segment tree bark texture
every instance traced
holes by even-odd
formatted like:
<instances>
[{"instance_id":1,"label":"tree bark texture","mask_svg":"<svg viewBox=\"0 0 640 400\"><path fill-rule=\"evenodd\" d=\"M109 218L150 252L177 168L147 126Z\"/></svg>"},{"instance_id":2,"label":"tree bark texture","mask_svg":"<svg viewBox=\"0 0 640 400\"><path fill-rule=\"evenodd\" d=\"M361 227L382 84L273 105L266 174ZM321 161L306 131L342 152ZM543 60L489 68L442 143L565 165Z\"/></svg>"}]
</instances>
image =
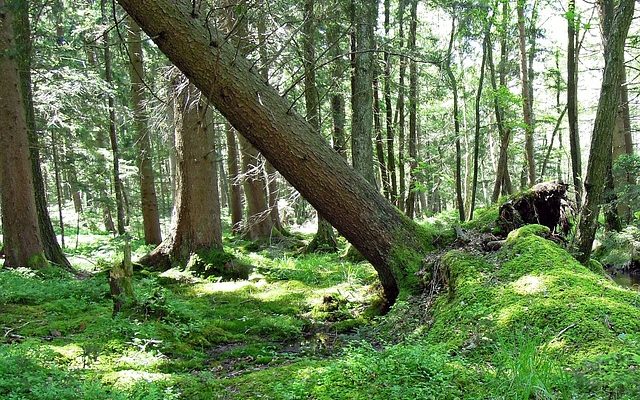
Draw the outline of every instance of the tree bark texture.
<instances>
[{"instance_id":1,"label":"tree bark texture","mask_svg":"<svg viewBox=\"0 0 640 400\"><path fill-rule=\"evenodd\" d=\"M413 219L415 215L416 185L415 169L417 168L417 109L417 85L417 64L414 57L409 61L409 157L410 179L405 208L405 212L408 217ZM409 39L408 48L409 52L413 54L416 50L417 20L417 0L411 0Z\"/></svg>"},{"instance_id":2,"label":"tree bark texture","mask_svg":"<svg viewBox=\"0 0 640 400\"><path fill-rule=\"evenodd\" d=\"M121 178L120 179L119 156L118 141L116 129L115 100L113 96L109 94L108 99L109 127L109 137L113 158L112 170L113 176L113 189L115 193L117 214L117 231L119 235L125 234L125 212ZM111 85L113 80L112 71L112 59L109 40L109 30L105 30L102 35L104 50L104 62L105 80L107 85ZM106 6L107 0L101 0L101 11L103 24L106 28L108 20Z\"/></svg>"},{"instance_id":3,"label":"tree bark texture","mask_svg":"<svg viewBox=\"0 0 640 400\"><path fill-rule=\"evenodd\" d=\"M320 128L320 106L318 90L316 84L315 61L316 57L315 52L315 45L316 27L314 11L315 0L304 0L304 20L302 32L303 38L304 92L306 112L306 119L313 128L317 135L321 136ZM317 230L313 239L307 247L306 251L311 252L321 251L326 252L337 252L338 246L333 230L332 226L324 219L320 213L317 213Z\"/></svg>"},{"instance_id":4,"label":"tree bark texture","mask_svg":"<svg viewBox=\"0 0 640 400\"><path fill-rule=\"evenodd\" d=\"M414 290L417 284L414 274L418 268L424 252L428 244L421 228L405 218L359 174L349 167L343 158L331 149L304 119L291 110L290 104L252 70L251 63L237 54L236 48L225 41L225 36L192 15L190 2L182 1L158 0L141 2L137 0L118 0L121 4L174 63L189 76L218 109L273 165L314 207L370 261L378 273L388 301L394 302L401 289Z\"/></svg>"},{"instance_id":5,"label":"tree bark texture","mask_svg":"<svg viewBox=\"0 0 640 400\"><path fill-rule=\"evenodd\" d=\"M176 195L170 235L151 253L140 261L143 264L153 266L160 270L169 269L174 263L185 263L194 252L213 249L222 250L221 224L214 142L213 134L207 131L206 114L208 106L196 88L182 77L178 77L176 86L177 94L175 101L175 114L176 127L175 144L177 159L176 182Z\"/></svg>"},{"instance_id":6,"label":"tree bark texture","mask_svg":"<svg viewBox=\"0 0 640 400\"><path fill-rule=\"evenodd\" d=\"M227 151L227 166L229 181L229 208L231 219L231 227L232 233L237 234L241 232L242 228L243 213L242 190L242 186L240 180L240 172L238 160L238 150L235 130L228 122L225 126L225 131Z\"/></svg>"},{"instance_id":7,"label":"tree bark texture","mask_svg":"<svg viewBox=\"0 0 640 400\"><path fill-rule=\"evenodd\" d=\"M34 192L31 161L29 152L28 131L17 60L10 55L17 50L13 29L12 13L15 3L0 0L0 77L0 149L0 176L2 220L5 260L4 265L8 267L24 267L41 268L47 266L40 234Z\"/></svg>"},{"instance_id":8,"label":"tree bark texture","mask_svg":"<svg viewBox=\"0 0 640 400\"><path fill-rule=\"evenodd\" d=\"M356 43L355 66L354 71L352 105L352 130L351 134L352 150L352 160L354 168L368 181L375 186L375 177L373 163L372 131L373 125L373 84L374 62L374 31L377 18L378 0L354 0L356 31L355 35Z\"/></svg>"},{"instance_id":9,"label":"tree bark texture","mask_svg":"<svg viewBox=\"0 0 640 400\"><path fill-rule=\"evenodd\" d=\"M391 57L389 49L389 44L385 43L384 52L384 88L385 118L387 149L387 167L390 184L390 199L395 205L398 196L397 179L394 150L394 138L393 113L391 95ZM386 40L390 40L390 0L384 0L384 28Z\"/></svg>"},{"instance_id":10,"label":"tree bark texture","mask_svg":"<svg viewBox=\"0 0 640 400\"><path fill-rule=\"evenodd\" d=\"M532 94L530 90L527 57L525 25L524 8L524 2L527 0L517 0L517 6L520 58L520 68L523 104L523 111L525 127L525 148L528 183L529 186L533 186L536 182L535 158L534 153L533 125L532 104Z\"/></svg>"},{"instance_id":11,"label":"tree bark texture","mask_svg":"<svg viewBox=\"0 0 640 400\"><path fill-rule=\"evenodd\" d=\"M608 32L604 48L605 65L599 101L595 119L591 145L591 149L585 181L585 202L580 214L578 228L575 240L576 258L583 263L589 262L597 225L597 219L603 199L607 170L611 162L612 138L620 95L620 88L623 77L622 60L624 56L624 46L634 11L635 0L621 0L612 15L611 28Z\"/></svg>"},{"instance_id":12,"label":"tree bark texture","mask_svg":"<svg viewBox=\"0 0 640 400\"><path fill-rule=\"evenodd\" d=\"M33 101L33 88L31 76L31 58L32 54L30 20L29 12L30 2L26 0L22 0L20 4L4 1L15 10L14 31L16 41L18 69L20 79L28 132L29 148L32 170L33 183L35 192L35 200L38 217L38 222L41 239L47 260L70 271L73 269L70 263L64 254L59 244L49 215L40 160L39 140L36 131L36 125Z\"/></svg>"},{"instance_id":13,"label":"tree bark texture","mask_svg":"<svg viewBox=\"0 0 640 400\"><path fill-rule=\"evenodd\" d=\"M158 245L162 242L158 206L152 162L151 144L147 113L145 107L145 96L144 71L142 45L141 31L138 25L129 16L128 21L128 38L129 72L131 83L131 94L134 118L134 124L137 135L139 176L144 235L145 243Z\"/></svg>"},{"instance_id":14,"label":"tree bark texture","mask_svg":"<svg viewBox=\"0 0 640 400\"><path fill-rule=\"evenodd\" d=\"M572 170L572 175L576 196L576 203L577 209L581 209L583 191L582 178L582 170L581 151L580 147L578 117L577 88L578 75L577 66L578 61L576 49L576 35L575 28L576 24L575 13L575 0L569 0L569 11L567 15L568 33L567 72L567 109L569 129L570 154Z\"/></svg>"}]
</instances>

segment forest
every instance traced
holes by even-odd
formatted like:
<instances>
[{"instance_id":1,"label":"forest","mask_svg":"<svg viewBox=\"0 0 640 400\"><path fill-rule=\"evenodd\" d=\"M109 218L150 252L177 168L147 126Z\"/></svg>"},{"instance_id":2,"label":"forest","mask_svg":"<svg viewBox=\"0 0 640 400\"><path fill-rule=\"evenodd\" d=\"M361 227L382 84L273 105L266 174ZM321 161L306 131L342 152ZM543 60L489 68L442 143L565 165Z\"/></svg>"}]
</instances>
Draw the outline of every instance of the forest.
<instances>
[{"instance_id":1,"label":"forest","mask_svg":"<svg viewBox=\"0 0 640 400\"><path fill-rule=\"evenodd\" d=\"M515 399L640 399L640 32L639 0L110 0L0 0L0 399Z\"/></svg>"}]
</instances>

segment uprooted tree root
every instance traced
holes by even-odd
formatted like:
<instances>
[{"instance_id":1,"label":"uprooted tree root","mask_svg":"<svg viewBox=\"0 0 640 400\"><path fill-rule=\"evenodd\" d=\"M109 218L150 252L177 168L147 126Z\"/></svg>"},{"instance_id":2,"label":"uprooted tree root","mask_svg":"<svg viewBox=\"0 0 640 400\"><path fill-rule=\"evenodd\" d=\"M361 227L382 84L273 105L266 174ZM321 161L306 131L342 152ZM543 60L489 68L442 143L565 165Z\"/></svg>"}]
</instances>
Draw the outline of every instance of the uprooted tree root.
<instances>
[{"instance_id":1,"label":"uprooted tree root","mask_svg":"<svg viewBox=\"0 0 640 400\"><path fill-rule=\"evenodd\" d=\"M497 225L505 235L514 230L528 224L538 224L548 227L552 232L561 233L565 235L569 232L570 228L568 217L572 207L567 195L568 185L563 183L551 182L537 184L529 190L516 195L506 202L500 207Z\"/></svg>"}]
</instances>

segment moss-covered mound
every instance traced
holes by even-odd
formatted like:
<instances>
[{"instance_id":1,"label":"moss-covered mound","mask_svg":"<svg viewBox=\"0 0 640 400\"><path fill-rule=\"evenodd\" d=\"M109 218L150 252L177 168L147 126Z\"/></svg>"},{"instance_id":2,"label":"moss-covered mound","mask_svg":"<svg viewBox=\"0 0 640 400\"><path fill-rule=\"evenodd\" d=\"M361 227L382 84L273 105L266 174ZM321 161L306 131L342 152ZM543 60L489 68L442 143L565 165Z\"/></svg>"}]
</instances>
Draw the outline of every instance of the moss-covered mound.
<instances>
[{"instance_id":1,"label":"moss-covered mound","mask_svg":"<svg viewBox=\"0 0 640 400\"><path fill-rule=\"evenodd\" d=\"M470 254L457 250L444 255L441 265L447 274L449 291L444 293L427 309L415 309L426 304L398 303L386 318L386 326L403 327L404 337L399 343L375 348L366 344L350 349L341 357L330 362L302 363L258 372L226 382L238 389L240 397L251 398L333 399L337 398L378 399L640 399L640 294L617 286L607 278L584 267L558 245L539 236L549 231L546 227L529 225L513 232L500 252L487 256ZM265 382L277 382L266 388Z\"/></svg>"}]
</instances>

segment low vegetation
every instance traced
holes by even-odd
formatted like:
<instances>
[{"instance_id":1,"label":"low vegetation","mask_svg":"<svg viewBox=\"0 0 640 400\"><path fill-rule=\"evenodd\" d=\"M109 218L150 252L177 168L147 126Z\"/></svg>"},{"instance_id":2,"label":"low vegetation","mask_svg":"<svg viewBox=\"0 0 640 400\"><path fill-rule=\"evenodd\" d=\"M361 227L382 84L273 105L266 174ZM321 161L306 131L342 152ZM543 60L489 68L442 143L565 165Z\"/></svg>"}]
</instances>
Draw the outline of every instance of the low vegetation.
<instances>
[{"instance_id":1,"label":"low vegetation","mask_svg":"<svg viewBox=\"0 0 640 400\"><path fill-rule=\"evenodd\" d=\"M471 246L457 247L446 215L425 222L425 232L441 232L440 243L450 246L435 262L434 277L421 296L401 299L384 318L377 313L380 290L373 267L366 263L353 264L335 255L302 254L275 248L259 251L247 251L240 241L224 249L240 263L254 266L248 279L223 281L218 277L201 278L178 268L161 273L135 272L136 306L112 318L106 271L99 269L109 263L86 264L80 277L57 271L0 270L0 325L4 329L0 351L0 396L4 399L214 399L334 399L339 398L432 399L632 399L640 397L637 381L640 377L640 293L617 285L602 273L582 266L561 246L544 238L548 228L531 224L511 233L500 250L486 252ZM76 253L81 254L117 247L105 236L97 236ZM481 211L478 216L495 215L495 211Z\"/></svg>"}]
</instances>

